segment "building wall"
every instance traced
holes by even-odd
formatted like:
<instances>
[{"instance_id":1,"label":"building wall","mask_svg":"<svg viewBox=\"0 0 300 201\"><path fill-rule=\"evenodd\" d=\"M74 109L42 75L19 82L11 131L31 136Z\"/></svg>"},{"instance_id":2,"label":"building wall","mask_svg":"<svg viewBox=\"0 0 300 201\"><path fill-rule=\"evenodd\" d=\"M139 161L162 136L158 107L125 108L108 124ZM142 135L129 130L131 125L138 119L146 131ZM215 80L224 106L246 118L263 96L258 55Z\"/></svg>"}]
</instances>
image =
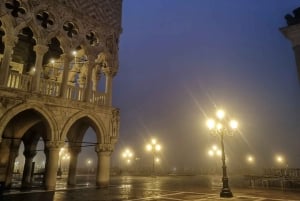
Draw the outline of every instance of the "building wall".
<instances>
[{"instance_id":1,"label":"building wall","mask_svg":"<svg viewBox=\"0 0 300 201\"><path fill-rule=\"evenodd\" d=\"M97 185L104 187L108 185L110 155L118 138L119 132L119 109L112 106L112 81L118 70L118 44L121 31L121 0L93 0L89 1L73 0L65 1L59 0L45 1L47 0L15 1L7 0L0 3L0 30L5 34L0 36L4 50L1 54L0 71L0 182L5 182L6 186L10 188L14 163L21 141L25 147L24 155L26 159L23 174L22 187L26 188L30 186L31 163L36 153L37 142L42 139L45 145L46 164L45 181L44 185L48 189L55 189L56 173L58 168L59 150L67 144L72 155L68 183L75 184L75 178L78 153L82 150L79 146L71 146L82 141L87 128L91 127L97 135L97 141L93 143L98 156ZM105 79L105 91L99 91L99 79ZM20 71L13 66L23 66ZM56 57L52 63L52 57Z\"/></svg>"}]
</instances>

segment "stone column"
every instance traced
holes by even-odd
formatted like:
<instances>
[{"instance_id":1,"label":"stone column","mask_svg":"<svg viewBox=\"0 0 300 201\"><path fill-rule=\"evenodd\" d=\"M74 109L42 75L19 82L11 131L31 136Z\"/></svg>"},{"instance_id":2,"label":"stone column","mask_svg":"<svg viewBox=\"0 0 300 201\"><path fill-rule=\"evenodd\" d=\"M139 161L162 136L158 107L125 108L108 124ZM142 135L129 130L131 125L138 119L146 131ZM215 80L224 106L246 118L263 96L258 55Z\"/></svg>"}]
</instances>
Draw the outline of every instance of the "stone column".
<instances>
[{"instance_id":1,"label":"stone column","mask_svg":"<svg viewBox=\"0 0 300 201\"><path fill-rule=\"evenodd\" d=\"M54 190L56 185L56 181L58 166L59 155L60 147L62 144L62 143L54 141L50 141L46 143L46 157L47 157L45 166L46 165L45 170L46 168L45 177L45 186L46 190Z\"/></svg>"},{"instance_id":2,"label":"stone column","mask_svg":"<svg viewBox=\"0 0 300 201\"><path fill-rule=\"evenodd\" d=\"M36 151L31 150L27 150L25 149L24 153L23 153L25 157L25 161L23 173L22 182L22 187L20 188L26 189L31 188L31 182L32 174L31 176L32 170L32 165L33 159L36 154Z\"/></svg>"},{"instance_id":3,"label":"stone column","mask_svg":"<svg viewBox=\"0 0 300 201\"><path fill-rule=\"evenodd\" d=\"M72 59L70 55L65 53L61 56L63 59L64 63L64 67L62 81L61 85L60 96L64 98L67 98L67 90L68 90L67 86L68 82L69 68L70 63Z\"/></svg>"},{"instance_id":4,"label":"stone column","mask_svg":"<svg viewBox=\"0 0 300 201\"><path fill-rule=\"evenodd\" d=\"M35 67L35 71L32 82L32 91L36 92L40 92L40 79L42 66L43 58L44 55L48 50L49 49L48 46L40 44L38 44L34 46L34 50L36 53Z\"/></svg>"},{"instance_id":5,"label":"stone column","mask_svg":"<svg viewBox=\"0 0 300 201\"><path fill-rule=\"evenodd\" d=\"M293 48L296 62L298 74L299 82L300 80L300 24L296 24L298 25L289 26L282 28L281 31L285 36L285 37L291 41Z\"/></svg>"},{"instance_id":6,"label":"stone column","mask_svg":"<svg viewBox=\"0 0 300 201\"><path fill-rule=\"evenodd\" d=\"M10 156L11 140L6 138L3 138L0 144L0 181L6 181L7 175L7 169L9 165ZM8 126L8 130L12 129L10 128L12 127ZM9 134L8 136L10 136ZM4 133L3 134L4 136Z\"/></svg>"},{"instance_id":7,"label":"stone column","mask_svg":"<svg viewBox=\"0 0 300 201\"><path fill-rule=\"evenodd\" d=\"M86 87L84 97L84 99L86 102L90 102L91 95L92 89L92 74L93 68L95 64L95 62L96 56L94 55L88 55L88 69L86 83Z\"/></svg>"},{"instance_id":8,"label":"stone column","mask_svg":"<svg viewBox=\"0 0 300 201\"><path fill-rule=\"evenodd\" d=\"M18 155L19 148L20 142L20 140L15 139L13 140L8 140L11 141L10 151L8 165L6 173L6 179L5 184L6 188L10 188L12 183L12 178L14 169L15 161L15 160Z\"/></svg>"},{"instance_id":9,"label":"stone column","mask_svg":"<svg viewBox=\"0 0 300 201\"><path fill-rule=\"evenodd\" d=\"M71 149L70 152L70 162L69 166L68 181L68 185L76 185L76 172L77 166L78 154L79 154L81 150L79 149Z\"/></svg>"},{"instance_id":10,"label":"stone column","mask_svg":"<svg viewBox=\"0 0 300 201\"><path fill-rule=\"evenodd\" d=\"M98 158L97 169L96 182L96 186L100 188L103 188L108 187L110 178L110 159L112 151L110 144L107 144L105 148L102 144L98 147L96 147L96 150Z\"/></svg>"},{"instance_id":11,"label":"stone column","mask_svg":"<svg viewBox=\"0 0 300 201\"><path fill-rule=\"evenodd\" d=\"M5 45L5 47L4 52L0 69L0 85L2 86L6 86L8 78L9 70L9 64L11 60L11 57L13 53L13 49L18 39L19 38L11 35L6 34L3 38Z\"/></svg>"},{"instance_id":12,"label":"stone column","mask_svg":"<svg viewBox=\"0 0 300 201\"><path fill-rule=\"evenodd\" d=\"M116 69L115 68L107 67L103 67L103 73L105 74L106 80L105 88L106 100L105 102L107 106L112 106L112 83L113 77L116 73Z\"/></svg>"}]
</instances>

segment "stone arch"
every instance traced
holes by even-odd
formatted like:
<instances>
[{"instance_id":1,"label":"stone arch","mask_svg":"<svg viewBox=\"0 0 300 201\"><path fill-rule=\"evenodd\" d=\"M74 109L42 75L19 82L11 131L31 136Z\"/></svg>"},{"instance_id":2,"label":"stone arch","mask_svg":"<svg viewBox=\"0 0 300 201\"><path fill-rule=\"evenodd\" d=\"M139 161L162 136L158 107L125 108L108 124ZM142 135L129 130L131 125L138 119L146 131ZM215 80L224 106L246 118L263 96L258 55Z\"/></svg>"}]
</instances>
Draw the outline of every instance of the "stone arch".
<instances>
[{"instance_id":1,"label":"stone arch","mask_svg":"<svg viewBox=\"0 0 300 201\"><path fill-rule=\"evenodd\" d=\"M58 131L58 126L56 122L52 116L54 116L46 109L44 109L42 105L34 103L29 103L25 104L22 104L18 106L12 108L7 111L0 120L0 126L1 124L0 131L0 138L2 138L3 133L5 129L8 124L15 116L24 111L32 109L33 110L37 112L42 116L44 117L47 122L50 129L50 130L54 132L52 134L51 132L48 140L52 141L55 140L59 140ZM53 134L54 133L54 135L50 135Z\"/></svg>"},{"instance_id":2,"label":"stone arch","mask_svg":"<svg viewBox=\"0 0 300 201\"><path fill-rule=\"evenodd\" d=\"M65 124L62 130L61 137L60 139L66 139L67 137L68 132L72 126L73 125L79 120L85 118L89 119L91 124L90 125L94 130L96 134L97 138L97 141L100 145L100 143L104 143L104 141L106 133L107 133L103 122L93 115L89 114L91 113L83 112L78 112L78 113L72 116Z\"/></svg>"},{"instance_id":3,"label":"stone arch","mask_svg":"<svg viewBox=\"0 0 300 201\"><path fill-rule=\"evenodd\" d=\"M34 49L33 49L36 44L36 40L34 38L34 34L31 28L27 26L24 27L24 28L20 30L20 32L15 33L18 38L18 40L15 45L13 54L12 55L12 62L16 62L14 66L13 65L11 70L15 70L22 74L29 72L32 67L34 66L36 55Z\"/></svg>"}]
</instances>

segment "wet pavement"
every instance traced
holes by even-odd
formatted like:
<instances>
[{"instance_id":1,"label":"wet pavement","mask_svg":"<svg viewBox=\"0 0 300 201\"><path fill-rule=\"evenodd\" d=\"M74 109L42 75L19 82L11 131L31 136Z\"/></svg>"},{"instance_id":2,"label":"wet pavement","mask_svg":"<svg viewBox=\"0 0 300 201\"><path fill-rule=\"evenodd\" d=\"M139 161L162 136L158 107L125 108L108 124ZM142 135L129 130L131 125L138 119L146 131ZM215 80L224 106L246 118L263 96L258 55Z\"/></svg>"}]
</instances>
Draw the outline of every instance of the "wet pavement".
<instances>
[{"instance_id":1,"label":"wet pavement","mask_svg":"<svg viewBox=\"0 0 300 201\"><path fill-rule=\"evenodd\" d=\"M56 191L46 191L35 189L29 192L22 192L15 190L5 192L0 201L84 201L119 201L123 200L138 201L152 201L156 200L165 201L176 200L180 201L185 200L192 200L196 201L205 200L222 200L265 201L293 201L300 200L300 191L283 189L255 188L249 188L238 183L233 179L231 187L234 197L232 198L219 198L220 187L221 183L212 183L212 179L208 177L198 176L183 176L149 177L139 177L123 176L121 177L112 177L111 182L109 187L104 189L97 189L96 187L86 183L82 183L74 188L66 188L64 185L64 180L59 180Z\"/></svg>"}]
</instances>

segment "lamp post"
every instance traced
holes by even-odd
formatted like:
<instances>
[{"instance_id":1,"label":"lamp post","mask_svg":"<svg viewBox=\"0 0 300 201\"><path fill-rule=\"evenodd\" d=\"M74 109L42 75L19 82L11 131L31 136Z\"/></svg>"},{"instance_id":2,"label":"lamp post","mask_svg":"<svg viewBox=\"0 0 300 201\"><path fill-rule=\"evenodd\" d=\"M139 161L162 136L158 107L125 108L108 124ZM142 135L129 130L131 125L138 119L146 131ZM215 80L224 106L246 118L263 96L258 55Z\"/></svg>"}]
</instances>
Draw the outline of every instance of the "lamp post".
<instances>
[{"instance_id":1,"label":"lamp post","mask_svg":"<svg viewBox=\"0 0 300 201\"><path fill-rule=\"evenodd\" d=\"M54 67L55 61L56 60L52 59L50 60L51 66L51 72L50 76L51 80L56 80L55 71Z\"/></svg>"},{"instance_id":2,"label":"lamp post","mask_svg":"<svg viewBox=\"0 0 300 201\"><path fill-rule=\"evenodd\" d=\"M237 129L238 125L238 122L234 120L227 121L227 119L223 110L218 110L216 113L216 120L214 119L210 119L207 121L207 125L211 133L215 135L220 136L222 165L222 181L223 185L222 189L220 193L220 197L233 197L233 195L230 189L228 181L226 162L225 154L224 141L224 135L227 135L232 134L233 131Z\"/></svg>"},{"instance_id":3,"label":"lamp post","mask_svg":"<svg viewBox=\"0 0 300 201\"><path fill-rule=\"evenodd\" d=\"M92 164L93 161L91 159L87 159L86 163L87 165L87 184L89 184L89 180L90 168Z\"/></svg>"},{"instance_id":4,"label":"lamp post","mask_svg":"<svg viewBox=\"0 0 300 201\"><path fill-rule=\"evenodd\" d=\"M132 157L133 157L133 153L130 149L126 149L122 154L122 156L125 160L127 166L131 163ZM129 168L127 167L127 171L129 172Z\"/></svg>"},{"instance_id":5,"label":"lamp post","mask_svg":"<svg viewBox=\"0 0 300 201\"><path fill-rule=\"evenodd\" d=\"M70 159L70 155L67 153L63 155L62 159L63 161L69 160ZM63 167L62 168L62 172L66 171L66 166L65 161L64 164L62 165Z\"/></svg>"},{"instance_id":6,"label":"lamp post","mask_svg":"<svg viewBox=\"0 0 300 201\"><path fill-rule=\"evenodd\" d=\"M208 150L208 155L211 157L217 157L215 156L220 157L222 156L222 151L215 145L214 144L211 148L211 149ZM217 173L217 162L216 160L216 165L214 173Z\"/></svg>"},{"instance_id":7,"label":"lamp post","mask_svg":"<svg viewBox=\"0 0 300 201\"><path fill-rule=\"evenodd\" d=\"M285 158L281 155L277 155L275 159L276 159L276 161L278 164L280 169L281 169L283 176L286 176L287 174L288 164Z\"/></svg>"},{"instance_id":8,"label":"lamp post","mask_svg":"<svg viewBox=\"0 0 300 201\"><path fill-rule=\"evenodd\" d=\"M161 147L161 145L157 143L157 140L153 138L152 140L151 138L151 143L147 144L146 146L146 150L150 152L152 152L153 157L152 166L152 173L154 177L155 174L155 167L156 155L159 151L160 153Z\"/></svg>"},{"instance_id":9,"label":"lamp post","mask_svg":"<svg viewBox=\"0 0 300 201\"><path fill-rule=\"evenodd\" d=\"M59 152L59 167L57 172L57 176L61 177L62 175L62 155L64 152L64 148L61 148Z\"/></svg>"}]
</instances>

